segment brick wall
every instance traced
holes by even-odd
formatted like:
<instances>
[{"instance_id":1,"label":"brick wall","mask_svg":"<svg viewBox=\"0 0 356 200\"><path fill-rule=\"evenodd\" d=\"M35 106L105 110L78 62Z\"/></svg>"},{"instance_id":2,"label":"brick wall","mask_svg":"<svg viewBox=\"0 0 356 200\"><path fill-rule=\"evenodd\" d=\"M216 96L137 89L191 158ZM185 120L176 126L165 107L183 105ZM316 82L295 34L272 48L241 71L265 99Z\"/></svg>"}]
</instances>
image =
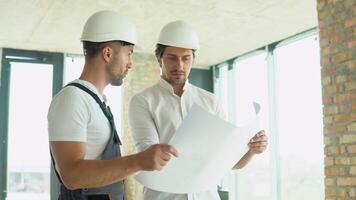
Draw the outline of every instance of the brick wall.
<instances>
[{"instance_id":1,"label":"brick wall","mask_svg":"<svg viewBox=\"0 0 356 200\"><path fill-rule=\"evenodd\" d=\"M356 0L317 0L317 5L320 34L321 60L322 71L324 126L325 162L325 195L327 200L337 200L356 199Z\"/></svg>"},{"instance_id":2,"label":"brick wall","mask_svg":"<svg viewBox=\"0 0 356 200\"><path fill-rule=\"evenodd\" d=\"M134 67L133 67L124 81L123 88L123 118L122 123L123 131L123 154L126 155L134 153L134 148L133 143L128 124L128 111L129 103L132 97L133 96L144 89L151 86L156 83L159 79L160 68L153 54L134 53L133 57ZM142 186L138 183L131 177L125 180L125 199L132 200L142 200Z\"/></svg>"}]
</instances>

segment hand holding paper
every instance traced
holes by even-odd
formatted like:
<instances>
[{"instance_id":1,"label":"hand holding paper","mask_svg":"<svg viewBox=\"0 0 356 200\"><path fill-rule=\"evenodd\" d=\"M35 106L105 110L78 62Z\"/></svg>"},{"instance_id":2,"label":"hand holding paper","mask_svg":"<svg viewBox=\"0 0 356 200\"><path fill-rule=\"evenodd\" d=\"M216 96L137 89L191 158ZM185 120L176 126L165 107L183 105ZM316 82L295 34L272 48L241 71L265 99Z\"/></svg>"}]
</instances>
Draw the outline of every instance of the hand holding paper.
<instances>
[{"instance_id":1,"label":"hand holding paper","mask_svg":"<svg viewBox=\"0 0 356 200\"><path fill-rule=\"evenodd\" d=\"M206 110L194 104L189 113L180 126L171 140L170 145L174 146L179 152L179 158L172 157L170 161L162 171L142 172L134 177L145 186L154 190L172 193L194 193L208 190L216 186L219 182L233 167L246 152L249 141L259 130L259 122L258 118L259 108L259 104L255 105L256 116L253 120L243 126L235 126L206 111Z\"/></svg>"},{"instance_id":2,"label":"hand holding paper","mask_svg":"<svg viewBox=\"0 0 356 200\"><path fill-rule=\"evenodd\" d=\"M146 150L136 155L140 156L138 160L139 160L139 166L141 166L142 170L149 171L158 170L158 171L162 170L164 166L168 163L172 156L178 157L178 152L173 146L165 144L155 144L157 145L153 145Z\"/></svg>"},{"instance_id":3,"label":"hand holding paper","mask_svg":"<svg viewBox=\"0 0 356 200\"><path fill-rule=\"evenodd\" d=\"M251 139L248 144L249 148L250 148L249 151L254 154L259 154L266 150L268 142L267 141L268 139L264 131L263 130L259 132L252 138Z\"/></svg>"}]
</instances>

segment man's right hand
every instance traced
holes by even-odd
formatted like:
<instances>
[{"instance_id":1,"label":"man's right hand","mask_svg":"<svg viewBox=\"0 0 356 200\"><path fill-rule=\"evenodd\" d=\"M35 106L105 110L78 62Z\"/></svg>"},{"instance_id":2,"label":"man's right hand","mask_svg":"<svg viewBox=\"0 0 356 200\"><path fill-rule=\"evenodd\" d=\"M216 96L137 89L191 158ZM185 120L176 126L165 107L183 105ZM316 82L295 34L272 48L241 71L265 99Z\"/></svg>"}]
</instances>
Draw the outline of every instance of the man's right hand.
<instances>
[{"instance_id":1,"label":"man's right hand","mask_svg":"<svg viewBox=\"0 0 356 200\"><path fill-rule=\"evenodd\" d=\"M171 155L178 157L178 152L173 146L166 144L157 144L151 146L147 149L144 151L137 154L137 162L141 170L147 171L162 170L165 165L167 164L171 157Z\"/></svg>"}]
</instances>

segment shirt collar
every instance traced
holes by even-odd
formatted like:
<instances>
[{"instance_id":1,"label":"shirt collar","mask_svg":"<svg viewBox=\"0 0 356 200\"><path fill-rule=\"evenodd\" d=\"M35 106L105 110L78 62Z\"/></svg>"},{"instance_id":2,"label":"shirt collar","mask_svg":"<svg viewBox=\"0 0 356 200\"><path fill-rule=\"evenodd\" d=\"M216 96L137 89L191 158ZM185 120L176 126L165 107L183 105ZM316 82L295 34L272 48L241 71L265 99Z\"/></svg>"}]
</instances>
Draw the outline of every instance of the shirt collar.
<instances>
[{"instance_id":1,"label":"shirt collar","mask_svg":"<svg viewBox=\"0 0 356 200\"><path fill-rule=\"evenodd\" d=\"M173 94L174 94L174 90L170 83L169 83L164 79L161 77L159 81L159 85L165 89L169 91ZM189 89L190 84L188 79L187 79L183 87L183 92Z\"/></svg>"}]
</instances>

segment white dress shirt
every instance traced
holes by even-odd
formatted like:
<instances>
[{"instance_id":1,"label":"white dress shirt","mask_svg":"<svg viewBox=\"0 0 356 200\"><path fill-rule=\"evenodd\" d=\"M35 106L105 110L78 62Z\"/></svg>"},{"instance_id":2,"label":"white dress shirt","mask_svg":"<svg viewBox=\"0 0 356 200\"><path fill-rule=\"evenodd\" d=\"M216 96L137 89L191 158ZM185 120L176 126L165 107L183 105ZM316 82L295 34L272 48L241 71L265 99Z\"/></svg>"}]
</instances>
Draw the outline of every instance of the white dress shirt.
<instances>
[{"instance_id":1,"label":"white dress shirt","mask_svg":"<svg viewBox=\"0 0 356 200\"><path fill-rule=\"evenodd\" d=\"M129 121L132 135L134 140L134 144L138 152L142 151L154 144L167 144L170 140L194 103L217 115L222 118L225 118L225 114L222 108L217 102L212 93L191 85L187 80L185 83L181 97L175 95L173 88L168 82L161 78L159 82L153 86L134 96L130 102L129 115ZM148 188L144 188L144 200L216 200L220 199L217 190L217 186L208 191L190 194L178 194L166 193L152 190Z\"/></svg>"}]
</instances>

